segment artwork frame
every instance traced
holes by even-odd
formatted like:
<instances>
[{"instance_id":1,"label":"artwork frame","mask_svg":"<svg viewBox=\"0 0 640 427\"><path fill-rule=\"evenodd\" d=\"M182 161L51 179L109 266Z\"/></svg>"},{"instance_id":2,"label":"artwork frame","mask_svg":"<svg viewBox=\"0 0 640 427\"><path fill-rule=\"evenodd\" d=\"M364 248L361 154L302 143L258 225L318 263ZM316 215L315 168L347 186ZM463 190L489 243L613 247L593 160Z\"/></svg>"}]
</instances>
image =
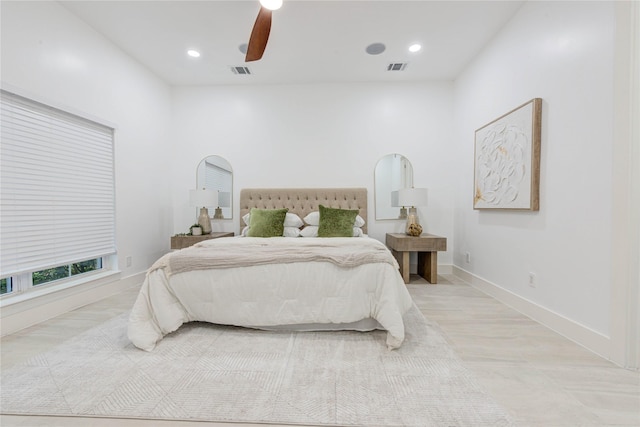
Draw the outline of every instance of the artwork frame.
<instances>
[{"instance_id":1,"label":"artwork frame","mask_svg":"<svg viewBox=\"0 0 640 427\"><path fill-rule=\"evenodd\" d=\"M521 210L538 211L539 207L542 104L542 98L534 98L476 130L474 144L474 179L473 208L477 210L483 209L504 210Z\"/></svg>"}]
</instances>

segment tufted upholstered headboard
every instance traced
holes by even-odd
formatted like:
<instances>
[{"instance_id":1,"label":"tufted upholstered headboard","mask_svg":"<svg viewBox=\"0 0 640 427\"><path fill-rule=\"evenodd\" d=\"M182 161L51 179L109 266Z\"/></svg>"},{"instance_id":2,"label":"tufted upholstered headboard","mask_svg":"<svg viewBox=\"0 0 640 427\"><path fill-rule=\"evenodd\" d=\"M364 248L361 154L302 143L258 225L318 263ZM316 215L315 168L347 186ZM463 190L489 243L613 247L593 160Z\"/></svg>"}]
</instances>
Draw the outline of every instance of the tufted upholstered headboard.
<instances>
[{"instance_id":1,"label":"tufted upholstered headboard","mask_svg":"<svg viewBox=\"0 0 640 427\"><path fill-rule=\"evenodd\" d=\"M294 213L303 218L310 212L318 210L320 204L327 207L346 209L358 209L361 217L367 222L367 188L267 188L261 189L251 188L240 190L240 222L241 230L245 225L241 217L250 212L250 208L271 209L289 208L289 212ZM367 223L364 224L363 232L367 234Z\"/></svg>"}]
</instances>

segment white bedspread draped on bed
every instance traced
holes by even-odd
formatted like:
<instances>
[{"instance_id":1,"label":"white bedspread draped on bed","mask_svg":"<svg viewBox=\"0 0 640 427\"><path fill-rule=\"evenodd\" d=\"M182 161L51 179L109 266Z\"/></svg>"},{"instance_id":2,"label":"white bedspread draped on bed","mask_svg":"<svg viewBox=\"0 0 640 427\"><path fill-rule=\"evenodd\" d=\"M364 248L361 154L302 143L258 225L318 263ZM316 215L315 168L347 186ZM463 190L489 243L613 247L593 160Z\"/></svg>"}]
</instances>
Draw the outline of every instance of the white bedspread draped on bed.
<instances>
[{"instance_id":1,"label":"white bedspread draped on bed","mask_svg":"<svg viewBox=\"0 0 640 427\"><path fill-rule=\"evenodd\" d=\"M208 240L192 247L164 255L148 272L130 316L128 336L138 348L150 351L163 336L178 329L184 322L201 321L230 325L268 328L284 325L302 325L323 324L349 324L366 319L375 319L380 326L388 331L387 344L389 348L399 348L404 338L404 327L402 317L412 304L411 298L398 271L396 260L381 242L370 238L254 238L239 237Z\"/></svg>"}]
</instances>

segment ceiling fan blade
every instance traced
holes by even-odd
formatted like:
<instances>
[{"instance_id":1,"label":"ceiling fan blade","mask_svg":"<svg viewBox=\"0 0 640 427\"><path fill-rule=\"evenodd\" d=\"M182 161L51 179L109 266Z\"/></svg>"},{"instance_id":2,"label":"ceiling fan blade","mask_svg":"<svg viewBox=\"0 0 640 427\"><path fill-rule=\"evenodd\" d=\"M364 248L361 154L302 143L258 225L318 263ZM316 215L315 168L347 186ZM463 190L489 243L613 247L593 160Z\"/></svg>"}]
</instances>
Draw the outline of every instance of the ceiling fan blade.
<instances>
[{"instance_id":1,"label":"ceiling fan blade","mask_svg":"<svg viewBox=\"0 0 640 427\"><path fill-rule=\"evenodd\" d=\"M245 60L247 62L253 61L261 59L265 51L269 36L271 27L272 15L272 11L263 7L261 7L255 22L248 45Z\"/></svg>"}]
</instances>

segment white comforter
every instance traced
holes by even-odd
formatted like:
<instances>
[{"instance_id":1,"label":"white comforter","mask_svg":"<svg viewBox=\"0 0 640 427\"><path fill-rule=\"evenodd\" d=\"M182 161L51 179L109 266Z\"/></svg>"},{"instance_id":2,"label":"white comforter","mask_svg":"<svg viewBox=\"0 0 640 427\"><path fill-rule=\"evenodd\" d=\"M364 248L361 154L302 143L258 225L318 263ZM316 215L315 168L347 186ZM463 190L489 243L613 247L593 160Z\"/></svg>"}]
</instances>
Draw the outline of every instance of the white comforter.
<instances>
[{"instance_id":1,"label":"white comforter","mask_svg":"<svg viewBox=\"0 0 640 427\"><path fill-rule=\"evenodd\" d=\"M130 340L141 349L151 351L163 336L178 329L184 322L199 321L249 327L274 327L283 325L350 324L366 319L375 319L379 325L387 331L387 345L390 349L399 347L404 339L403 314L412 306L412 300L398 271L396 260L381 242L370 238L260 238L238 237L208 240L193 247L165 255L149 270L130 315L128 333ZM239 252L246 254L234 266L227 263L202 268L202 254L226 251L237 257ZM183 258L189 251L200 254L196 270L174 269L180 263L170 257ZM264 262L264 252L271 250L278 253L292 253L290 257L285 256L281 262ZM326 259L316 256L306 258L294 255L310 252L315 247L325 247L330 256ZM352 253L343 264L337 254ZM251 257L262 260L258 265L251 265Z\"/></svg>"}]
</instances>

